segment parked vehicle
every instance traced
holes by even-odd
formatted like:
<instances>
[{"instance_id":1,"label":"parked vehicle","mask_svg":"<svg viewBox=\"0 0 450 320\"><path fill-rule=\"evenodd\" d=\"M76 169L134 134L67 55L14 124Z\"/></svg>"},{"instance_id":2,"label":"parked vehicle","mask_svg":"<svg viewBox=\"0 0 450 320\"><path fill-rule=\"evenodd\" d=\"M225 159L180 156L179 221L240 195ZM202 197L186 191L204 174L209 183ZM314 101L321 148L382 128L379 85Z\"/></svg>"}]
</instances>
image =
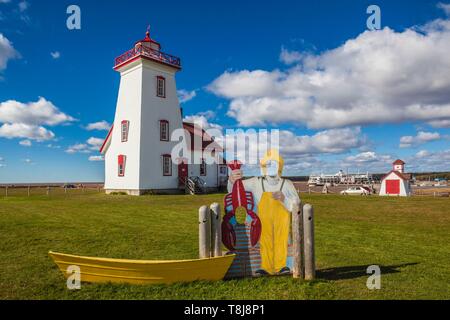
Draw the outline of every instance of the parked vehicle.
<instances>
[{"instance_id":1,"label":"parked vehicle","mask_svg":"<svg viewBox=\"0 0 450 320\"><path fill-rule=\"evenodd\" d=\"M351 187L345 190L341 191L341 195L356 195L367 196L371 194L370 189L366 187L362 187L358 186L356 187Z\"/></svg>"}]
</instances>

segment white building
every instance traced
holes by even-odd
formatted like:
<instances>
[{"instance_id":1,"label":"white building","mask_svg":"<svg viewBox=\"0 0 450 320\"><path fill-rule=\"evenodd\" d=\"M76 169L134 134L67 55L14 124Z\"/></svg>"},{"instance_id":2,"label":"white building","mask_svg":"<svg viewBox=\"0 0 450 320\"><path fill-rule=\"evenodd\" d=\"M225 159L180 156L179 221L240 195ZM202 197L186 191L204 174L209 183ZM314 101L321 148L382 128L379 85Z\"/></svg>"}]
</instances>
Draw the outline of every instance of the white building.
<instances>
[{"instance_id":1,"label":"white building","mask_svg":"<svg viewBox=\"0 0 450 320\"><path fill-rule=\"evenodd\" d=\"M409 174L405 174L404 169L405 163L401 160L396 160L393 164L393 169L387 175L382 178L382 182L379 195L382 196L411 196L410 176Z\"/></svg>"},{"instance_id":2,"label":"white building","mask_svg":"<svg viewBox=\"0 0 450 320\"><path fill-rule=\"evenodd\" d=\"M170 141L172 132L177 129L183 128L182 115L178 99L175 78L175 74L181 70L181 62L179 58L161 52L161 45L149 37L151 33L147 32L145 39L138 41L132 49L116 58L114 68L121 76L114 123L100 151L105 157L105 193L120 192L125 192L131 195L140 195L151 192L162 193L173 193L185 190L185 184L192 180L197 183L197 189L217 189L223 179L227 174L226 166L214 164L194 164L186 166L185 161L181 159L172 159L171 154L174 147L178 142ZM192 125L184 125L189 129Z\"/></svg>"}]
</instances>

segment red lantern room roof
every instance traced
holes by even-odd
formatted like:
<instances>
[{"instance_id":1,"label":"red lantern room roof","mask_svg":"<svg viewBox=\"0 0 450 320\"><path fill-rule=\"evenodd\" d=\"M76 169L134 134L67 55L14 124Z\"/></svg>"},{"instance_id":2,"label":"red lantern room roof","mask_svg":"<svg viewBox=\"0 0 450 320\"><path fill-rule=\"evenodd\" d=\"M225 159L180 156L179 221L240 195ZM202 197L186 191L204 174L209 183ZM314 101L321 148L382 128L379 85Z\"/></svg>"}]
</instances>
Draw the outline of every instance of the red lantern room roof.
<instances>
[{"instance_id":1,"label":"red lantern room roof","mask_svg":"<svg viewBox=\"0 0 450 320\"><path fill-rule=\"evenodd\" d=\"M392 164L395 165L404 165L405 163L405 162L399 159L398 159Z\"/></svg>"},{"instance_id":2,"label":"red lantern room roof","mask_svg":"<svg viewBox=\"0 0 450 320\"><path fill-rule=\"evenodd\" d=\"M161 48L161 45L150 37L150 33L147 29L146 35L147 36L143 39L136 42L136 44L141 43L153 43L157 45Z\"/></svg>"},{"instance_id":3,"label":"red lantern room roof","mask_svg":"<svg viewBox=\"0 0 450 320\"><path fill-rule=\"evenodd\" d=\"M116 70L140 58L150 60L169 66L173 67L177 69L181 69L181 61L179 57L173 56L168 54L161 51L161 45L150 37L150 33L148 29L145 38L135 43L135 47L121 55L115 59L114 68ZM145 43L150 43L150 45L142 45ZM153 43L156 46L152 46Z\"/></svg>"}]
</instances>

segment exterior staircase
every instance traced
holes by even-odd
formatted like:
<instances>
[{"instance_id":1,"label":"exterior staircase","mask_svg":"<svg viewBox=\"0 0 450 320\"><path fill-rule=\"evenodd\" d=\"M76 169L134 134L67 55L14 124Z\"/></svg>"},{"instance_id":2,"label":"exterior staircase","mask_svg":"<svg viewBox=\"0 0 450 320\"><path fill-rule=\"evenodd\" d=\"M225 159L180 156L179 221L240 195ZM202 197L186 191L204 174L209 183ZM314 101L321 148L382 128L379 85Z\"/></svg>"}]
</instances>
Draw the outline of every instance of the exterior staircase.
<instances>
[{"instance_id":1,"label":"exterior staircase","mask_svg":"<svg viewBox=\"0 0 450 320\"><path fill-rule=\"evenodd\" d=\"M204 180L203 180L199 177L190 177L188 178L180 179L180 189L184 189L186 194L196 195L197 194L204 194L206 193L205 184Z\"/></svg>"}]
</instances>

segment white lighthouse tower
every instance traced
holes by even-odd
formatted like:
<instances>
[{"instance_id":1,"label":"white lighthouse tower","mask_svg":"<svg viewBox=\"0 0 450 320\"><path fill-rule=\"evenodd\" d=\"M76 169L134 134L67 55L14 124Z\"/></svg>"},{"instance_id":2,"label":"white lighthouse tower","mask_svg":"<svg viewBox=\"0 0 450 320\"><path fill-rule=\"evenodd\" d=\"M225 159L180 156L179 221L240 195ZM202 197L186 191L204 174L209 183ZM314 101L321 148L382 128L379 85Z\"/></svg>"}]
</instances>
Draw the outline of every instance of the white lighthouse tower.
<instances>
[{"instance_id":1,"label":"white lighthouse tower","mask_svg":"<svg viewBox=\"0 0 450 320\"><path fill-rule=\"evenodd\" d=\"M100 151L105 155L105 193L124 192L131 195L140 195L152 190L166 191L177 190L179 186L177 165L173 162L170 155L175 143L169 140L174 129L183 128L182 117L176 90L175 74L182 69L180 59L162 52L161 45L150 37L148 30L145 38L137 42L133 48L116 58L114 68L121 76L114 123Z\"/></svg>"}]
</instances>

